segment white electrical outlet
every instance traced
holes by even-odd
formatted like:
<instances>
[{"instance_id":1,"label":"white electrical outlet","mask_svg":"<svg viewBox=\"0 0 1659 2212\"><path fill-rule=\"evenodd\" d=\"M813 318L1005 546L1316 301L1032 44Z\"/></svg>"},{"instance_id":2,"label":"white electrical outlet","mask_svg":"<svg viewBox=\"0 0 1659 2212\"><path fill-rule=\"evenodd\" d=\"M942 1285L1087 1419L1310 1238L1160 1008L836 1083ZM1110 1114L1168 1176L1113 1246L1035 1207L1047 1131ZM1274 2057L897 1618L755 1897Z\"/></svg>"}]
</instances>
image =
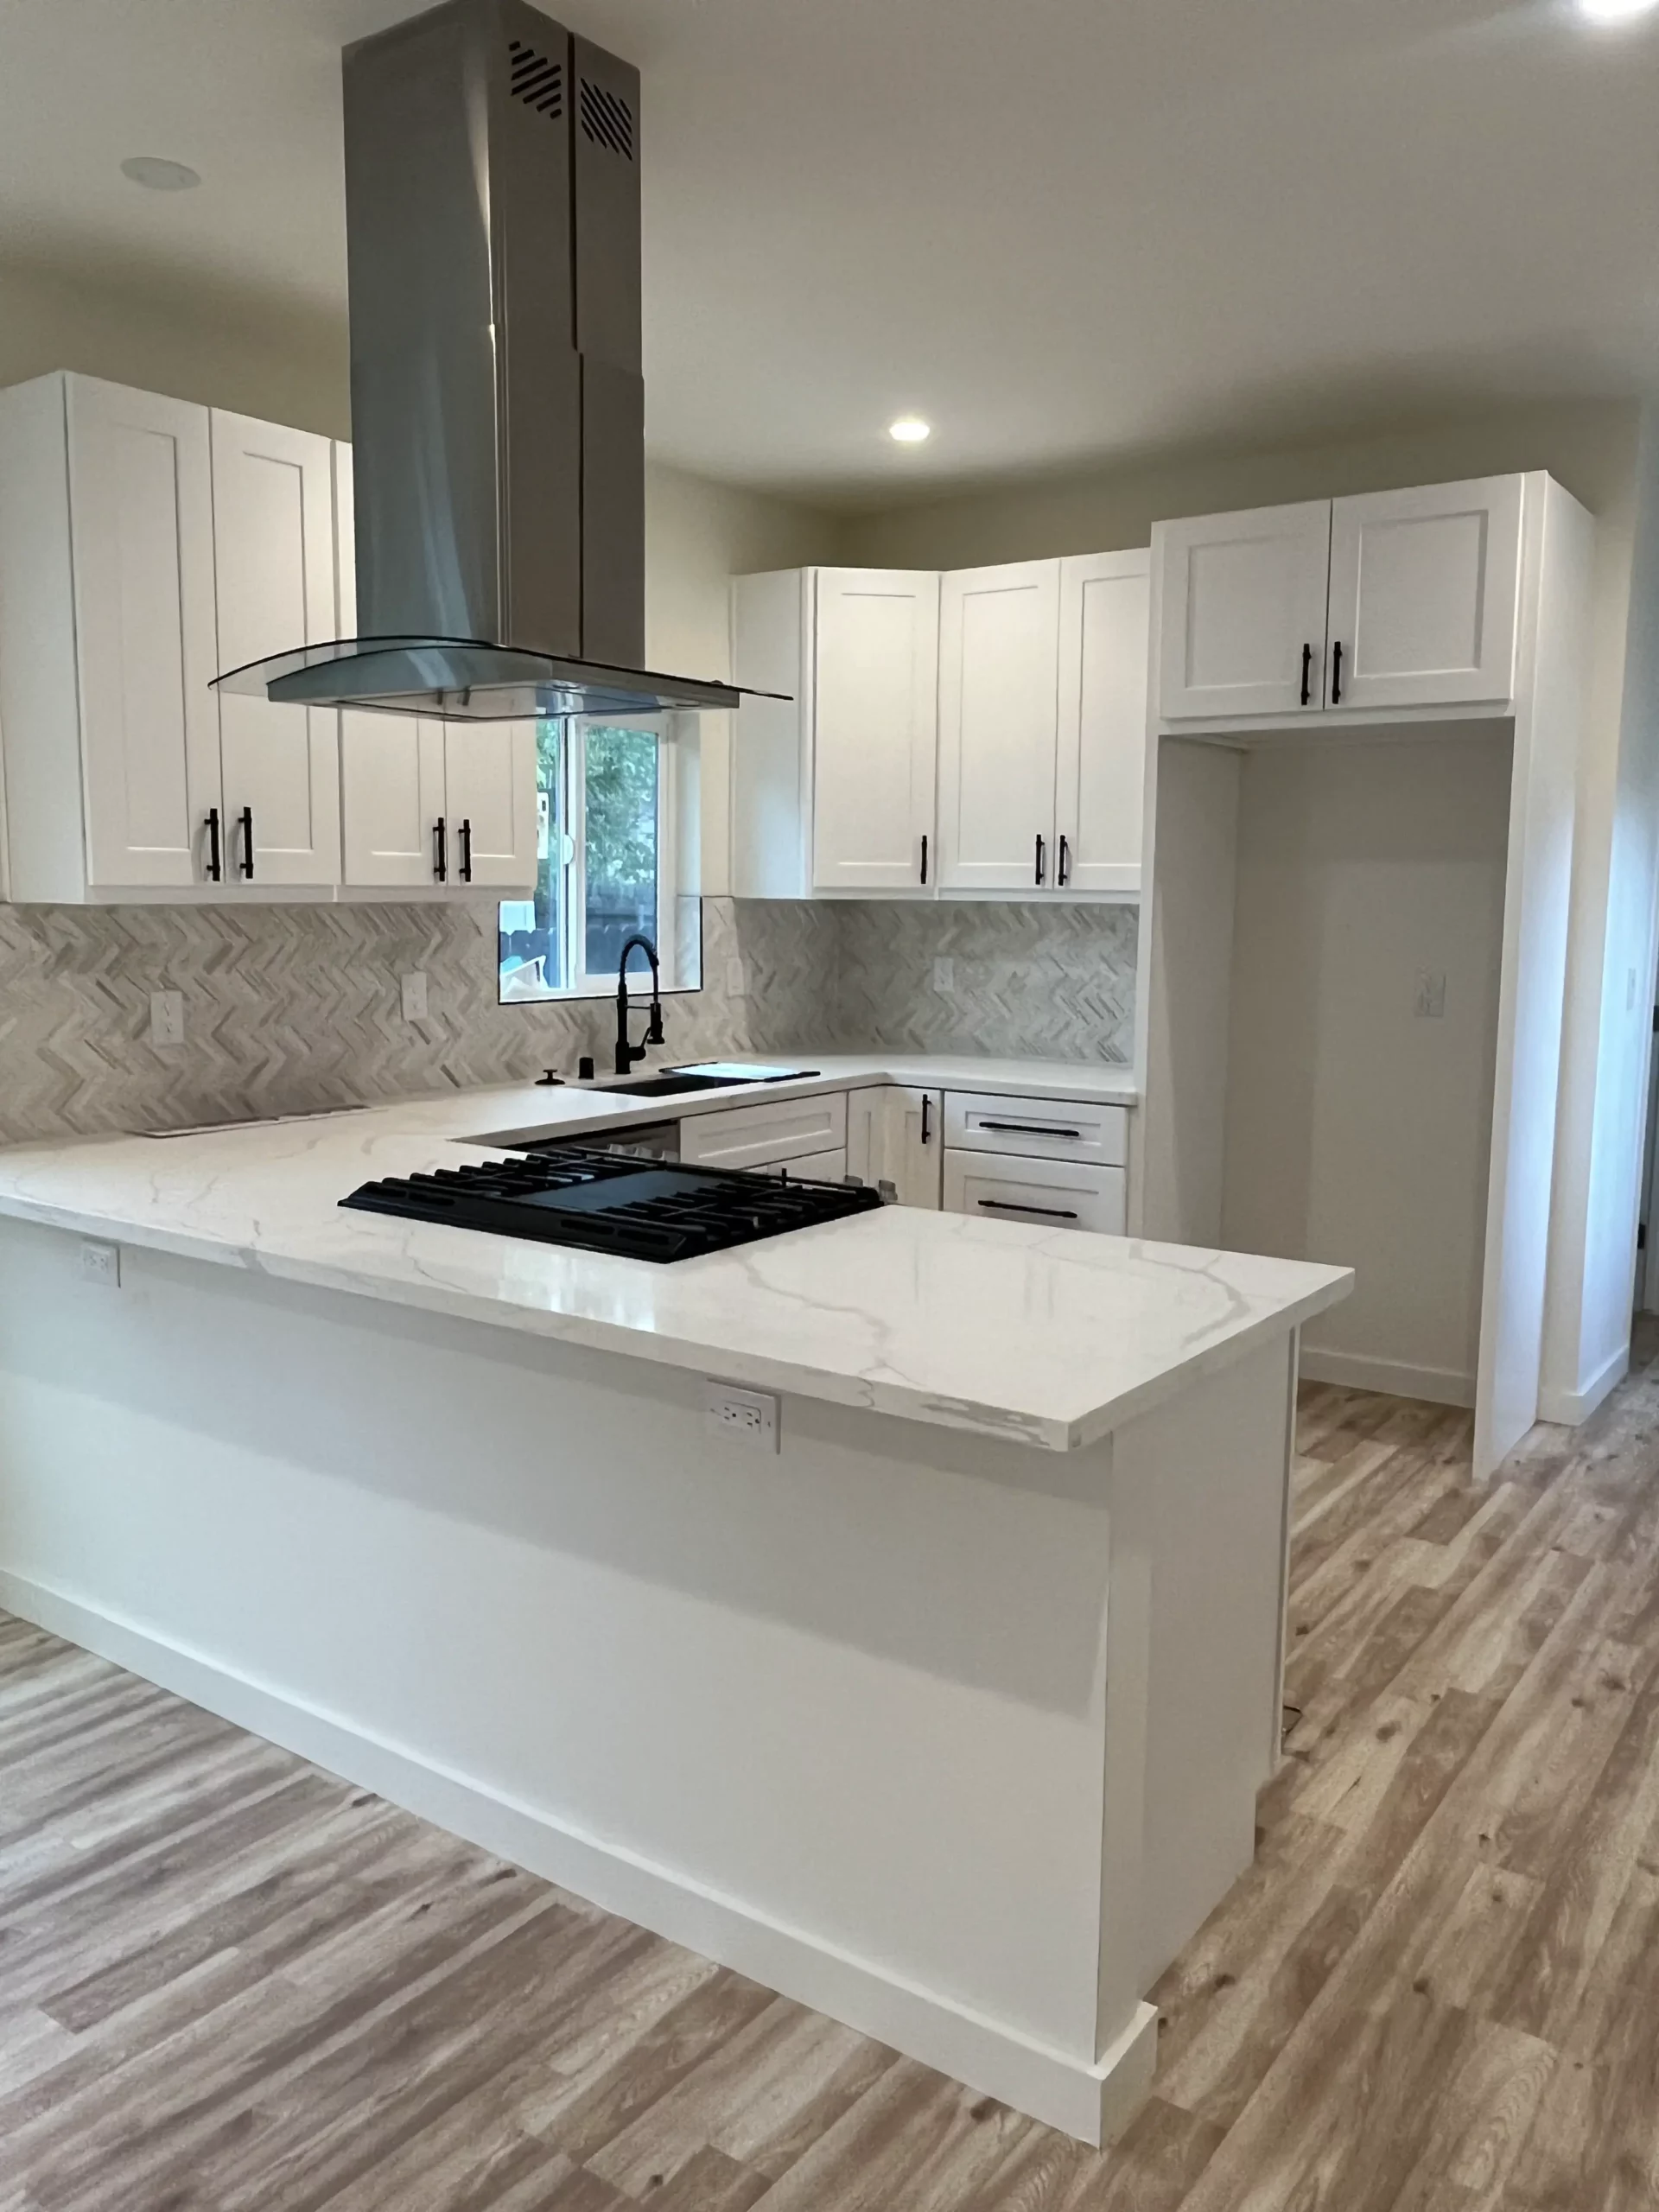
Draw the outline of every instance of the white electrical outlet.
<instances>
[{"instance_id":1,"label":"white electrical outlet","mask_svg":"<svg viewBox=\"0 0 1659 2212\"><path fill-rule=\"evenodd\" d=\"M425 1020L428 1014L427 976L423 971L412 971L403 976L400 982L402 1014L404 1020L412 1022Z\"/></svg>"},{"instance_id":2,"label":"white electrical outlet","mask_svg":"<svg viewBox=\"0 0 1659 2212\"><path fill-rule=\"evenodd\" d=\"M708 1378L704 1384L705 1421L710 1430L724 1438L774 1453L779 1450L779 1399L774 1394L753 1391Z\"/></svg>"},{"instance_id":3,"label":"white electrical outlet","mask_svg":"<svg viewBox=\"0 0 1659 2212\"><path fill-rule=\"evenodd\" d=\"M151 993L149 1002L149 1039L153 1046L163 1048L181 1046L185 1042L185 1019L183 995L176 989Z\"/></svg>"},{"instance_id":4,"label":"white electrical outlet","mask_svg":"<svg viewBox=\"0 0 1659 2212\"><path fill-rule=\"evenodd\" d=\"M954 990L954 962L951 957L940 957L934 959L932 965L932 986L937 992L949 994Z\"/></svg>"},{"instance_id":5,"label":"white electrical outlet","mask_svg":"<svg viewBox=\"0 0 1659 2212\"><path fill-rule=\"evenodd\" d=\"M1416 974L1414 995L1414 1015L1420 1018L1443 1018L1445 1010L1446 976L1444 972L1420 969Z\"/></svg>"},{"instance_id":6,"label":"white electrical outlet","mask_svg":"<svg viewBox=\"0 0 1659 2212\"><path fill-rule=\"evenodd\" d=\"M118 1245L108 1243L87 1241L82 1243L80 1249L79 1269L83 1280L111 1288L119 1287L120 1281L120 1250Z\"/></svg>"}]
</instances>

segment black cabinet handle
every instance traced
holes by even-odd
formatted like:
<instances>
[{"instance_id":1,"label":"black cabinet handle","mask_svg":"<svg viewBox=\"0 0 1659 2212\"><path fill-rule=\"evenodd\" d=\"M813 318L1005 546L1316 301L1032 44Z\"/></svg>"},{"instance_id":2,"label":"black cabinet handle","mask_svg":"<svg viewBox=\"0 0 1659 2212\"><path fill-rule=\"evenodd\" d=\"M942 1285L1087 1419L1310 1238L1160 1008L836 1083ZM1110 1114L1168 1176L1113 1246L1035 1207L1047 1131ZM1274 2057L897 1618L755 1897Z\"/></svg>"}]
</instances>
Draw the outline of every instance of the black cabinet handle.
<instances>
[{"instance_id":1,"label":"black cabinet handle","mask_svg":"<svg viewBox=\"0 0 1659 2212\"><path fill-rule=\"evenodd\" d=\"M1311 693L1311 677L1313 650L1311 643L1305 643L1302 651L1300 702L1304 707L1310 705Z\"/></svg>"},{"instance_id":2,"label":"black cabinet handle","mask_svg":"<svg viewBox=\"0 0 1659 2212\"><path fill-rule=\"evenodd\" d=\"M931 1096L925 1093L922 1103L921 1143L925 1147L931 1143Z\"/></svg>"},{"instance_id":3,"label":"black cabinet handle","mask_svg":"<svg viewBox=\"0 0 1659 2212\"><path fill-rule=\"evenodd\" d=\"M446 819L441 817L436 819L434 825L434 855L433 871L435 878L440 883L446 882L448 874Z\"/></svg>"},{"instance_id":4,"label":"black cabinet handle","mask_svg":"<svg viewBox=\"0 0 1659 2212\"><path fill-rule=\"evenodd\" d=\"M1084 1134L1081 1129L987 1121L982 1120L977 1125L981 1131L1068 1138L1080 1141Z\"/></svg>"},{"instance_id":5,"label":"black cabinet handle","mask_svg":"<svg viewBox=\"0 0 1659 2212\"><path fill-rule=\"evenodd\" d=\"M1343 647L1339 640L1334 644L1332 651L1332 671L1331 703L1333 707L1338 705L1341 700L1341 674Z\"/></svg>"},{"instance_id":6,"label":"black cabinet handle","mask_svg":"<svg viewBox=\"0 0 1659 2212\"><path fill-rule=\"evenodd\" d=\"M222 880L223 871L219 809L215 805L208 810L205 822L208 842L207 872L209 880L216 883Z\"/></svg>"},{"instance_id":7,"label":"black cabinet handle","mask_svg":"<svg viewBox=\"0 0 1659 2212\"><path fill-rule=\"evenodd\" d=\"M1040 831L1035 837L1035 866L1034 880L1036 885L1040 887L1045 882L1046 865L1046 842Z\"/></svg>"},{"instance_id":8,"label":"black cabinet handle","mask_svg":"<svg viewBox=\"0 0 1659 2212\"><path fill-rule=\"evenodd\" d=\"M983 1210L1003 1211L1027 1215L1035 1215L1063 1220L1074 1221L1079 1218L1077 1211L982 1198L976 1203Z\"/></svg>"},{"instance_id":9,"label":"black cabinet handle","mask_svg":"<svg viewBox=\"0 0 1659 2212\"><path fill-rule=\"evenodd\" d=\"M243 855L240 864L240 872L245 880L252 880L255 874L255 854L252 809L249 804L241 810L239 820L243 845Z\"/></svg>"},{"instance_id":10,"label":"black cabinet handle","mask_svg":"<svg viewBox=\"0 0 1659 2212\"><path fill-rule=\"evenodd\" d=\"M472 827L469 817L463 817L459 831L460 857L458 874L462 881L470 884L473 880Z\"/></svg>"},{"instance_id":11,"label":"black cabinet handle","mask_svg":"<svg viewBox=\"0 0 1659 2212\"><path fill-rule=\"evenodd\" d=\"M920 881L925 887L928 880L929 851L929 837L927 833L923 833L920 842Z\"/></svg>"},{"instance_id":12,"label":"black cabinet handle","mask_svg":"<svg viewBox=\"0 0 1659 2212\"><path fill-rule=\"evenodd\" d=\"M1057 874L1057 887L1066 888L1070 877L1070 849L1068 837L1062 832L1058 841L1058 862Z\"/></svg>"}]
</instances>

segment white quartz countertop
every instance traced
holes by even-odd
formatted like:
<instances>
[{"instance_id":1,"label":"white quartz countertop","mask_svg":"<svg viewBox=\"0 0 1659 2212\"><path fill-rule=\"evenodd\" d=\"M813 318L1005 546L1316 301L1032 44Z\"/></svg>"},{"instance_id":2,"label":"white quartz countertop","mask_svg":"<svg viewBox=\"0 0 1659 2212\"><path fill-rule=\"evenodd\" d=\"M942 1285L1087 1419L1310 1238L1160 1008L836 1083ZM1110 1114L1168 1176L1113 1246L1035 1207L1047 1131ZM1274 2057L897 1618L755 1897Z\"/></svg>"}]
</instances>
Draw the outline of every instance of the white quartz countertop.
<instances>
[{"instance_id":1,"label":"white quartz countertop","mask_svg":"<svg viewBox=\"0 0 1659 2212\"><path fill-rule=\"evenodd\" d=\"M102 1139L0 1151L0 1215L775 1389L1062 1451L1088 1444L1206 1372L1347 1296L1351 1270L895 1207L666 1266L342 1210L338 1202L363 1182L452 1165L490 1131L545 1128L582 1132L874 1080L1133 1103L1127 1071L877 1055L808 1058L815 1079L665 1099L626 1099L586 1089L509 1086L319 1116L168 1136Z\"/></svg>"}]
</instances>

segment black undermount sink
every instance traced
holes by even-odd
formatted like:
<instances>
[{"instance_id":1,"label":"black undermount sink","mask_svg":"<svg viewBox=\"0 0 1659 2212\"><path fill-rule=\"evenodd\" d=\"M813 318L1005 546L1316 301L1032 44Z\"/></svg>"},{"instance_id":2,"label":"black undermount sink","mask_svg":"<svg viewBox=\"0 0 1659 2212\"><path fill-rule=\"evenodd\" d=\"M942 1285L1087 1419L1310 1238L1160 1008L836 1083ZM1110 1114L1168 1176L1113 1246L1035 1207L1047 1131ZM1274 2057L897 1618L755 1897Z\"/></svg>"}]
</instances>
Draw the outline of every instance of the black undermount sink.
<instances>
[{"instance_id":1,"label":"black undermount sink","mask_svg":"<svg viewBox=\"0 0 1659 2212\"><path fill-rule=\"evenodd\" d=\"M598 1087L607 1092L648 1097L672 1096L715 1089L742 1085L753 1080L745 1077L686 1073L664 1075L648 1078L608 1082Z\"/></svg>"}]
</instances>

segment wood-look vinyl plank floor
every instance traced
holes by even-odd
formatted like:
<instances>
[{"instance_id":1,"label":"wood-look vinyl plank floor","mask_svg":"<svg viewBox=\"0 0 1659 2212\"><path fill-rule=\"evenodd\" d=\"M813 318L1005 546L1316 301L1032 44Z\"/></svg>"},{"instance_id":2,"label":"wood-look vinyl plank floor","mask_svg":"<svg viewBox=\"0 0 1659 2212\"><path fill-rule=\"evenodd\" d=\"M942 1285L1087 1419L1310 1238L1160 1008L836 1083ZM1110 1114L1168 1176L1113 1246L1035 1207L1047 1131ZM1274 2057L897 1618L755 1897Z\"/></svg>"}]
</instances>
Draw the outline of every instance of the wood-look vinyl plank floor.
<instances>
[{"instance_id":1,"label":"wood-look vinyl plank floor","mask_svg":"<svg viewBox=\"0 0 1659 2212\"><path fill-rule=\"evenodd\" d=\"M0 1615L0 2212L1600 2212L1659 2204L1659 1359L1652 1359L1580 1431L1539 1430L1484 1491L1470 1482L1468 1414L1316 1383L1302 1389L1295 1470L1286 1764L1261 1796L1256 1861L1160 1982L1160 2065L1153 2096L1116 2149L1098 2155L725 1969L632 1928L22 1623Z\"/></svg>"}]
</instances>

